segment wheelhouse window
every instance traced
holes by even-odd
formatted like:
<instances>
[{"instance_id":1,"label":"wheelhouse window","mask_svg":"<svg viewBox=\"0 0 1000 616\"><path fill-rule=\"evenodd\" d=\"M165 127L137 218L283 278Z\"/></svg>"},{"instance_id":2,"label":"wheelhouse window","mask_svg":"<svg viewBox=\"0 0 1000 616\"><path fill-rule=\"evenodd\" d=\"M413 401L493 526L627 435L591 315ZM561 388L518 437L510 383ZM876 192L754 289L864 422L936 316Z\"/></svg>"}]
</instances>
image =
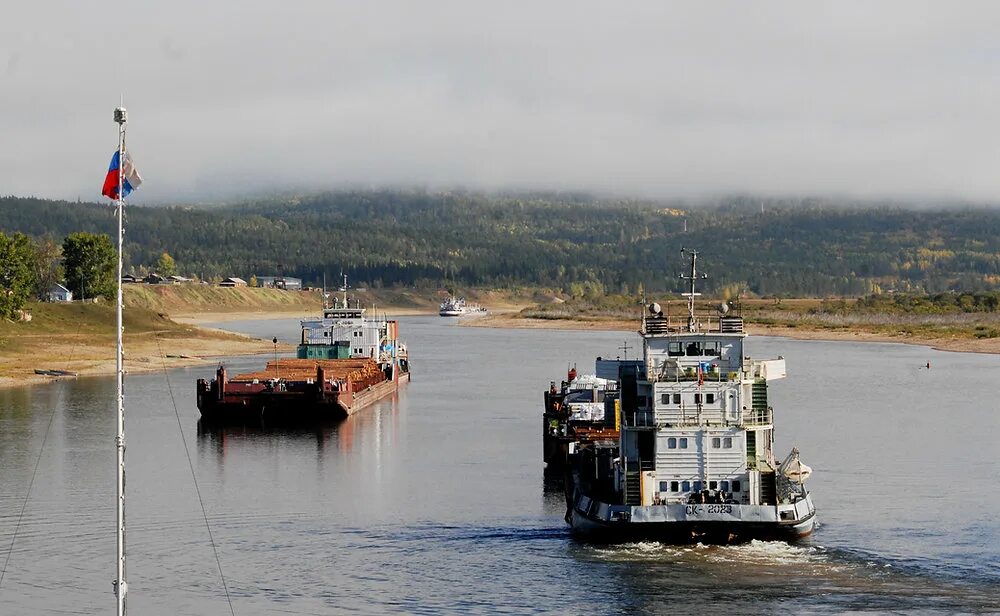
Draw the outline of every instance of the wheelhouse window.
<instances>
[{"instance_id":1,"label":"wheelhouse window","mask_svg":"<svg viewBox=\"0 0 1000 616\"><path fill-rule=\"evenodd\" d=\"M710 356L719 356L721 352L720 347L720 343L716 341L717 342L705 342L703 346L703 355Z\"/></svg>"},{"instance_id":2,"label":"wheelhouse window","mask_svg":"<svg viewBox=\"0 0 1000 616\"><path fill-rule=\"evenodd\" d=\"M711 447L716 449L720 448L721 444L721 438L717 437L713 437L711 443L712 443Z\"/></svg>"},{"instance_id":3,"label":"wheelhouse window","mask_svg":"<svg viewBox=\"0 0 1000 616\"><path fill-rule=\"evenodd\" d=\"M680 437L682 438L679 438L679 448L684 449L688 448L688 438L684 437Z\"/></svg>"},{"instance_id":4,"label":"wheelhouse window","mask_svg":"<svg viewBox=\"0 0 1000 616\"><path fill-rule=\"evenodd\" d=\"M686 356L697 356L701 355L701 344L698 342L689 342L686 347Z\"/></svg>"},{"instance_id":5,"label":"wheelhouse window","mask_svg":"<svg viewBox=\"0 0 1000 616\"><path fill-rule=\"evenodd\" d=\"M723 448L725 448L729 449L733 447L733 441L731 437L725 437L723 440Z\"/></svg>"},{"instance_id":6,"label":"wheelhouse window","mask_svg":"<svg viewBox=\"0 0 1000 616\"><path fill-rule=\"evenodd\" d=\"M677 481L671 481L670 484L670 491L674 492L678 492L679 490L679 482Z\"/></svg>"},{"instance_id":7,"label":"wheelhouse window","mask_svg":"<svg viewBox=\"0 0 1000 616\"><path fill-rule=\"evenodd\" d=\"M670 404L670 394L665 393L661 395L661 403L664 404Z\"/></svg>"},{"instance_id":8,"label":"wheelhouse window","mask_svg":"<svg viewBox=\"0 0 1000 616\"><path fill-rule=\"evenodd\" d=\"M739 480L733 480L731 485L732 487L732 491L735 492L740 492L741 490L741 484Z\"/></svg>"},{"instance_id":9,"label":"wheelhouse window","mask_svg":"<svg viewBox=\"0 0 1000 616\"><path fill-rule=\"evenodd\" d=\"M699 479L699 481L694 481L693 486L693 490L697 492L702 490L702 483Z\"/></svg>"},{"instance_id":10,"label":"wheelhouse window","mask_svg":"<svg viewBox=\"0 0 1000 616\"><path fill-rule=\"evenodd\" d=\"M659 490L660 492L664 492L668 491L669 486L669 482L665 481L661 481L660 483L659 481Z\"/></svg>"},{"instance_id":11,"label":"wheelhouse window","mask_svg":"<svg viewBox=\"0 0 1000 616\"><path fill-rule=\"evenodd\" d=\"M677 393L676 393L674 394L673 395L673 403L678 405L681 404L681 394Z\"/></svg>"},{"instance_id":12,"label":"wheelhouse window","mask_svg":"<svg viewBox=\"0 0 1000 616\"><path fill-rule=\"evenodd\" d=\"M667 448L670 449L676 449L677 447L677 439L674 437L669 437L667 440Z\"/></svg>"},{"instance_id":13,"label":"wheelhouse window","mask_svg":"<svg viewBox=\"0 0 1000 616\"><path fill-rule=\"evenodd\" d=\"M689 481L685 481L681 482L681 491L684 492L688 492L691 490L691 486Z\"/></svg>"},{"instance_id":14,"label":"wheelhouse window","mask_svg":"<svg viewBox=\"0 0 1000 616\"><path fill-rule=\"evenodd\" d=\"M718 488L718 482L716 481L710 481L709 484L709 489L713 490L717 490Z\"/></svg>"},{"instance_id":15,"label":"wheelhouse window","mask_svg":"<svg viewBox=\"0 0 1000 616\"><path fill-rule=\"evenodd\" d=\"M670 342L668 345L668 356L674 357L679 356L683 356L684 354L682 343L678 342Z\"/></svg>"},{"instance_id":16,"label":"wheelhouse window","mask_svg":"<svg viewBox=\"0 0 1000 616\"><path fill-rule=\"evenodd\" d=\"M702 398L701 394L694 394L694 400L695 404L700 404L702 400Z\"/></svg>"},{"instance_id":17,"label":"wheelhouse window","mask_svg":"<svg viewBox=\"0 0 1000 616\"><path fill-rule=\"evenodd\" d=\"M715 402L715 394L713 393L706 393L705 396L705 400L707 404L714 404Z\"/></svg>"},{"instance_id":18,"label":"wheelhouse window","mask_svg":"<svg viewBox=\"0 0 1000 616\"><path fill-rule=\"evenodd\" d=\"M729 482L730 481L724 480L720 482L720 489L725 492L728 492L730 487Z\"/></svg>"}]
</instances>

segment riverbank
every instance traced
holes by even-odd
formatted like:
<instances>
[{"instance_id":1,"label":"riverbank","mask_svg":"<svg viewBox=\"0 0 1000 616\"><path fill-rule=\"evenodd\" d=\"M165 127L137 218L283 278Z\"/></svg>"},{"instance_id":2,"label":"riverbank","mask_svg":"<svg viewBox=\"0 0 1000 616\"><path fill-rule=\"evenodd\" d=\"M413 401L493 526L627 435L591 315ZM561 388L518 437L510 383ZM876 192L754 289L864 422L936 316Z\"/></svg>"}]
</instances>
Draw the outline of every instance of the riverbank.
<instances>
[{"instance_id":1,"label":"riverbank","mask_svg":"<svg viewBox=\"0 0 1000 616\"><path fill-rule=\"evenodd\" d=\"M35 374L35 370L65 370L84 376L110 375L116 372L115 352L114 307L105 302L95 304L78 302L70 304L32 304L28 307L33 319L27 322L0 321L0 387L14 387L49 382L55 377ZM256 339L233 333L196 327L174 321L168 315L137 307L130 307L125 310L125 370L130 373L149 372L178 367L211 363L221 357L258 354L272 352L275 346L269 341ZM278 345L281 351L292 350L290 345Z\"/></svg>"},{"instance_id":2,"label":"riverbank","mask_svg":"<svg viewBox=\"0 0 1000 616\"><path fill-rule=\"evenodd\" d=\"M835 329L796 324L792 326L787 325L757 324L747 322L747 332L753 335L785 337L800 340L811 340L896 343L926 346L943 351L1000 354L1000 338L979 338L963 336L932 336L913 334L901 331L897 334L893 334L841 327ZM536 318L524 316L520 313L500 313L462 321L461 326L527 329L545 329L611 331L637 331L639 327L638 316L630 319L620 318L585 317L575 318Z\"/></svg>"}]
</instances>

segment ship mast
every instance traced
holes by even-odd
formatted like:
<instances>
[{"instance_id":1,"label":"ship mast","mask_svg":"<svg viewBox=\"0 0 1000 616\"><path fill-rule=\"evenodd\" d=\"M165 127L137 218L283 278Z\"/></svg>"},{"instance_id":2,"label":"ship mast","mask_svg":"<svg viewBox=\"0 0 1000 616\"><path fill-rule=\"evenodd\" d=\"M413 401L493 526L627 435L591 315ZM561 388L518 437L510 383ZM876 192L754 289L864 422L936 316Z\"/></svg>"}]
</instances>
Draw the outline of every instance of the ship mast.
<instances>
[{"instance_id":1,"label":"ship mast","mask_svg":"<svg viewBox=\"0 0 1000 616\"><path fill-rule=\"evenodd\" d=\"M699 279L703 280L708 278L707 274L698 274L696 268L696 263L699 252L695 250L688 249L681 247L681 253L682 257L686 252L690 257L690 275L681 274L678 278L689 281L689 292L681 294L688 297L688 331L693 332L697 331L697 325L695 317L695 297L702 295L695 292L695 281Z\"/></svg>"},{"instance_id":2,"label":"ship mast","mask_svg":"<svg viewBox=\"0 0 1000 616\"><path fill-rule=\"evenodd\" d=\"M116 394L117 414L117 434L116 439L117 461L117 574L113 584L117 602L117 616L124 616L126 612L127 583L126 578L125 533L125 450L123 380L124 376L123 361L123 304L122 281L123 259L123 214L124 204L123 193L125 158L125 136L127 120L127 113L125 107L121 106L114 110L114 119L119 126L117 216L117 232L118 236L117 257L117 292L116 315L117 348L116 353L116 372L117 390Z\"/></svg>"}]
</instances>

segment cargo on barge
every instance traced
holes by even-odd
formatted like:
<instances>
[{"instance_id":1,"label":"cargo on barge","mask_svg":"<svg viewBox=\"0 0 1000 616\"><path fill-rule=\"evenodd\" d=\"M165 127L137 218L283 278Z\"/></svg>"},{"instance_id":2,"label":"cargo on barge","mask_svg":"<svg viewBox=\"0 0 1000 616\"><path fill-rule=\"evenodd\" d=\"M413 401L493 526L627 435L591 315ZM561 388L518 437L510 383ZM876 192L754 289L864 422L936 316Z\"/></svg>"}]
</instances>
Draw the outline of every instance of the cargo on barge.
<instances>
[{"instance_id":1,"label":"cargo on barge","mask_svg":"<svg viewBox=\"0 0 1000 616\"><path fill-rule=\"evenodd\" d=\"M358 302L350 303L345 295L342 301L335 301L333 307L324 309L322 317L301 321L301 338L296 357L268 362L264 370L230 376L224 366L220 366L214 380L199 379L197 383L197 404L204 420L218 422L238 422L264 420L275 422L294 422L341 419L397 391L400 385L410 380L408 353L405 346L398 339L398 322L379 316L369 317Z\"/></svg>"}]
</instances>

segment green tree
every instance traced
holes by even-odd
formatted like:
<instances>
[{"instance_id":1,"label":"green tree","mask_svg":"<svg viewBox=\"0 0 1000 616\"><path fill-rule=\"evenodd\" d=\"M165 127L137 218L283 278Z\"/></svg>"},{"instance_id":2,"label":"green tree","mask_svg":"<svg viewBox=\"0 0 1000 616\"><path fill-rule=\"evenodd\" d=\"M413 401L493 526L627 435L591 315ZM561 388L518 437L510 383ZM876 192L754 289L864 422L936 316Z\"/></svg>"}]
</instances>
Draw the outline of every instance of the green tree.
<instances>
[{"instance_id":1,"label":"green tree","mask_svg":"<svg viewBox=\"0 0 1000 616\"><path fill-rule=\"evenodd\" d=\"M85 299L100 295L109 298L114 297L116 286L115 274L116 264L116 253L109 236L100 234L77 232L67 236L63 243L63 262L67 285L77 298Z\"/></svg>"},{"instance_id":2,"label":"green tree","mask_svg":"<svg viewBox=\"0 0 1000 616\"><path fill-rule=\"evenodd\" d=\"M35 241L32 266L35 280L34 295L40 299L45 298L52 286L62 281L64 274L61 261L62 255L62 248L49 234Z\"/></svg>"},{"instance_id":3,"label":"green tree","mask_svg":"<svg viewBox=\"0 0 1000 616\"><path fill-rule=\"evenodd\" d=\"M164 251L156 263L156 270L159 275L166 277L178 274L175 261L170 254Z\"/></svg>"},{"instance_id":4,"label":"green tree","mask_svg":"<svg viewBox=\"0 0 1000 616\"><path fill-rule=\"evenodd\" d=\"M34 286L34 274L32 266L34 257L34 249L30 239L25 235L18 232L9 237L0 231L0 316L13 319L30 296Z\"/></svg>"}]
</instances>

